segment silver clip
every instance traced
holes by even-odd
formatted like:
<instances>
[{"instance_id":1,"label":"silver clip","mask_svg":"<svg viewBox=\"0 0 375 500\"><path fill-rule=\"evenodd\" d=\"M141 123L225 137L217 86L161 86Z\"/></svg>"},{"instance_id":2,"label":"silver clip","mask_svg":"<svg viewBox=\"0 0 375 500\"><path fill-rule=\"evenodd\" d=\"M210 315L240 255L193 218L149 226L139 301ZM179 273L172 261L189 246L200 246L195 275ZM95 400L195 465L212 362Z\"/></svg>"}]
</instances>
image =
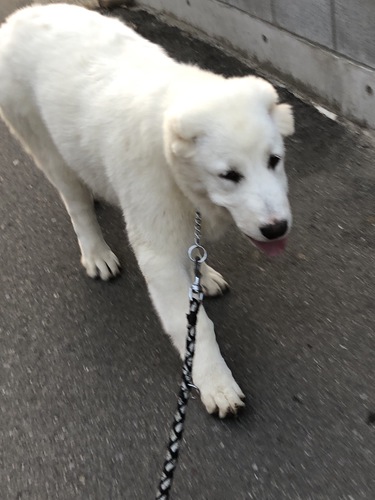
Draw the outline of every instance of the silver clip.
<instances>
[{"instance_id":1,"label":"silver clip","mask_svg":"<svg viewBox=\"0 0 375 500\"><path fill-rule=\"evenodd\" d=\"M198 262L198 264L201 264L206 261L207 257L207 252L204 247L198 244L195 244L190 247L188 251L188 255L191 261L196 262ZM194 256L193 253L196 249L198 255Z\"/></svg>"},{"instance_id":2,"label":"silver clip","mask_svg":"<svg viewBox=\"0 0 375 500\"><path fill-rule=\"evenodd\" d=\"M188 386L190 389L194 389L196 392L199 397L201 393L200 394L200 389L194 384L193 383L189 383ZM194 396L191 396L191 399L198 399Z\"/></svg>"}]
</instances>

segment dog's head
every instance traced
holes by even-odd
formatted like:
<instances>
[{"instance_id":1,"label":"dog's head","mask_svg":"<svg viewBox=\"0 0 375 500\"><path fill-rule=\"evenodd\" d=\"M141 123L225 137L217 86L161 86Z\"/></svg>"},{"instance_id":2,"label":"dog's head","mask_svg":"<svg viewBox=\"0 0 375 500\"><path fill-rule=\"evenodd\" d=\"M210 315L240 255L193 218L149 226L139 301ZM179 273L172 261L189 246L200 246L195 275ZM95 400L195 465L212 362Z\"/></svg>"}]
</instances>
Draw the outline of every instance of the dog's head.
<instances>
[{"instance_id":1,"label":"dog's head","mask_svg":"<svg viewBox=\"0 0 375 500\"><path fill-rule=\"evenodd\" d=\"M287 234L291 228L292 218L287 195L288 191L287 180L284 168L284 151L283 137L292 134L294 130L294 122L290 105L279 104L276 90L263 79L252 77L225 79L204 82L199 91L187 92L184 102L173 106L166 115L164 129L166 157L183 192L199 207L201 202L207 201L228 211L241 231L250 238L254 244L270 255L278 253L284 248Z\"/></svg>"}]
</instances>

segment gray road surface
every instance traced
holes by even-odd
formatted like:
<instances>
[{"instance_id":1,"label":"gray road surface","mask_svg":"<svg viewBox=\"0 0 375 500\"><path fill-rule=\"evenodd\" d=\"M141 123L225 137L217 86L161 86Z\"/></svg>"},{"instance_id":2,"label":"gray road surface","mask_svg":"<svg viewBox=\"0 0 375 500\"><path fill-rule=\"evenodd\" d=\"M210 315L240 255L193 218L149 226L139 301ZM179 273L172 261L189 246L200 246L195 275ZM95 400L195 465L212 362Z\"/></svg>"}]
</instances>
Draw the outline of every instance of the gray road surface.
<instances>
[{"instance_id":1,"label":"gray road surface","mask_svg":"<svg viewBox=\"0 0 375 500\"><path fill-rule=\"evenodd\" d=\"M261 255L234 229L216 248L209 246L210 260L228 279L233 291L223 299L208 301L206 306L217 327L218 339L228 362L247 397L247 407L239 417L223 421L207 415L199 401L190 402L185 440L171 498L182 500L299 500L370 500L375 498L375 321L374 303L375 191L374 148L369 136L329 120L282 89L282 97L294 105L298 133L288 141L288 167L295 224L286 255L273 261ZM109 284L88 279L80 266L77 245L69 219L55 192L1 123L0 130L0 494L1 500L109 500L152 499L162 464L170 421L174 410L181 363L167 338L162 332L123 229L121 214L109 206L98 206L99 217L109 243L124 264L123 276ZM249 71L240 63L143 13L118 10L147 36L165 46L177 59L191 61L226 75L240 75ZM2 17L20 2L2 0L0 10Z\"/></svg>"}]
</instances>

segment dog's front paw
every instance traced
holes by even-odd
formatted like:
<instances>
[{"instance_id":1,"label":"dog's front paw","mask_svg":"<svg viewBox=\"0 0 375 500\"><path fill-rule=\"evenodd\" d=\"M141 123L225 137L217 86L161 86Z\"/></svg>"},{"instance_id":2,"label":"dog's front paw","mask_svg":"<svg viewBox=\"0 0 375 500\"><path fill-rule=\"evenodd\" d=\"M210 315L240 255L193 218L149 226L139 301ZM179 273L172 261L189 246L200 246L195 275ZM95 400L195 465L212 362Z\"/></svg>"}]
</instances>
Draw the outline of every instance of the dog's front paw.
<instances>
[{"instance_id":1,"label":"dog's front paw","mask_svg":"<svg viewBox=\"0 0 375 500\"><path fill-rule=\"evenodd\" d=\"M118 258L111 250L107 244L104 242L90 249L91 250L82 251L81 263L84 266L89 277L94 278L100 277L103 280L107 280L114 277L120 273L120 264Z\"/></svg>"},{"instance_id":2,"label":"dog's front paw","mask_svg":"<svg viewBox=\"0 0 375 500\"><path fill-rule=\"evenodd\" d=\"M206 264L202 269L202 279L201 281L203 290L205 295L209 297L213 297L221 295L225 293L229 289L229 285L225 280L222 275Z\"/></svg>"},{"instance_id":3,"label":"dog's front paw","mask_svg":"<svg viewBox=\"0 0 375 500\"><path fill-rule=\"evenodd\" d=\"M206 369L202 372L194 372L194 381L200 391L201 398L204 405L209 413L218 413L220 418L224 418L229 414L236 414L239 408L243 407L245 404L243 400L245 396L233 377L231 372L224 362L218 363Z\"/></svg>"}]
</instances>

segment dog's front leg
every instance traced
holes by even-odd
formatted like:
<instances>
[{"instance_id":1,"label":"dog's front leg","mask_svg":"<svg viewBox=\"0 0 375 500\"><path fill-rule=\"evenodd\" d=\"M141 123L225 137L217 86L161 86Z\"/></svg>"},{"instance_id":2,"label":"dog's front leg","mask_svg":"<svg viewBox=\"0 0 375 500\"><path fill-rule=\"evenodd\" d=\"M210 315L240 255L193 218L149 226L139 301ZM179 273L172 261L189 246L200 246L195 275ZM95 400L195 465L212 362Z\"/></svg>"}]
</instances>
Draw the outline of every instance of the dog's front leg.
<instances>
[{"instance_id":1,"label":"dog's front leg","mask_svg":"<svg viewBox=\"0 0 375 500\"><path fill-rule=\"evenodd\" d=\"M190 282L187 270L172 257L167 255L161 256L152 255L148 252L136 252L140 266L147 282L149 291L155 307L165 330L169 334L180 355L184 359L186 342L187 326L186 314L189 306L188 293ZM244 405L242 399L244 395L234 379L221 354L215 337L214 326L202 306L198 314L197 332L197 338L193 370L193 378L194 382L200 390L202 401L209 413L218 412L220 417L224 417L229 413L235 413L239 407Z\"/></svg>"}]
</instances>

